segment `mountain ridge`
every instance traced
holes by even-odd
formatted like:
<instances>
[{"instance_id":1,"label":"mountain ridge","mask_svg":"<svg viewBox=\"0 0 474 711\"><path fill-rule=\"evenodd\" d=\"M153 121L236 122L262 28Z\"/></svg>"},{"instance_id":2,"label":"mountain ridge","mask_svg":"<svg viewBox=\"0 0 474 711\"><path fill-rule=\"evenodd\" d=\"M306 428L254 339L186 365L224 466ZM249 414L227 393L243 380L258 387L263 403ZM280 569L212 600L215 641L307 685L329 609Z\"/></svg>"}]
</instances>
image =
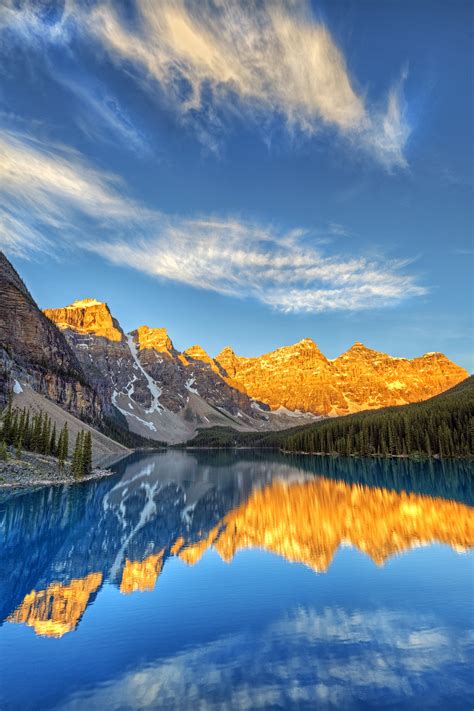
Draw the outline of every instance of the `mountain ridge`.
<instances>
[{"instance_id":1,"label":"mountain ridge","mask_svg":"<svg viewBox=\"0 0 474 711\"><path fill-rule=\"evenodd\" d=\"M271 418L277 415L297 417L301 414L314 418L345 414L424 400L445 390L467 377L467 372L440 353L434 351L412 359L392 356L368 347L358 341L334 359L328 359L310 336L258 356L244 357L237 355L232 347L226 346L214 359L197 343L181 352L175 348L166 327L139 326L126 335L106 303L93 299L81 299L62 309L46 309L45 313L62 330L85 370L93 372L99 367L100 377L106 376L110 386L109 396L133 428L147 427L149 436L159 429L161 438L165 438L163 414L164 409L172 413L169 428L177 425L175 416L194 423L196 428L218 426L198 398L224 415L233 418L235 422L220 422L221 426L235 426L239 429L268 429L272 427ZM162 404L161 419L150 421L151 409L158 408L158 402ZM145 412L133 412L138 402ZM286 421L281 424L290 427L297 422ZM281 429L277 421L273 428Z\"/></svg>"}]
</instances>

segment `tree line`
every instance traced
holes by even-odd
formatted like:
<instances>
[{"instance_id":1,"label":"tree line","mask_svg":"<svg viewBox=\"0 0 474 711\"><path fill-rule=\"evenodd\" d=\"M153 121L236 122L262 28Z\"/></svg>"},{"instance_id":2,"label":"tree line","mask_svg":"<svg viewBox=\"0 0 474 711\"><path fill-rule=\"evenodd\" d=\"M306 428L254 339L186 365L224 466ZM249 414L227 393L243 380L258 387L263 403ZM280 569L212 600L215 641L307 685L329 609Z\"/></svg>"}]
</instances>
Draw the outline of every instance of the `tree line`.
<instances>
[{"instance_id":1,"label":"tree line","mask_svg":"<svg viewBox=\"0 0 474 711\"><path fill-rule=\"evenodd\" d=\"M449 392L426 401L406 406L381 409L323 421L311 426L307 426L282 440L281 445L286 451L368 456L437 456L441 458L458 457L472 457L474 450L474 392L473 381L463 387L458 387Z\"/></svg>"},{"instance_id":2,"label":"tree line","mask_svg":"<svg viewBox=\"0 0 474 711\"><path fill-rule=\"evenodd\" d=\"M0 459L4 460L8 459L8 447L13 447L17 458L20 458L23 450L57 458L59 470L63 470L69 459L69 433L66 421L59 433L50 416L42 410L34 412L29 408L13 408L11 398L2 416L2 427L0 445ZM75 478L81 478L90 474L92 470L92 439L90 430L80 430L77 435L70 462L71 472Z\"/></svg>"},{"instance_id":3,"label":"tree line","mask_svg":"<svg viewBox=\"0 0 474 711\"><path fill-rule=\"evenodd\" d=\"M446 392L422 402L370 411L321 420L315 423L277 432L256 432L242 433L230 428L215 427L208 429L200 429L196 437L186 442L186 446L227 448L240 447L273 448L295 453L336 454L346 456L350 455L368 457L412 456L448 458L459 457L472 458L474 454L474 378L470 377L458 385Z\"/></svg>"}]
</instances>

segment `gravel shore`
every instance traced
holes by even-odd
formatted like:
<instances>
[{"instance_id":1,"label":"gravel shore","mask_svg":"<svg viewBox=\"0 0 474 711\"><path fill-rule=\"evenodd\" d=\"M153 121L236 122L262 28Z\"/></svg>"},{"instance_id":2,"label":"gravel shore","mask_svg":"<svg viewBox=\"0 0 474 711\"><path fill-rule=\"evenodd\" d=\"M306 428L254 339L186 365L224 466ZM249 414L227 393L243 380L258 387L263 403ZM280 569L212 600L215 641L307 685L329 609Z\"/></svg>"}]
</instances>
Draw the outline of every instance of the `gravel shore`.
<instances>
[{"instance_id":1,"label":"gravel shore","mask_svg":"<svg viewBox=\"0 0 474 711\"><path fill-rule=\"evenodd\" d=\"M58 460L52 457L29 452L22 453L19 460L11 450L7 461L0 461L0 489L9 488L81 483L81 482L113 475L112 470L95 468L89 476L78 479L72 475L70 463L66 462L61 471L58 466Z\"/></svg>"}]
</instances>

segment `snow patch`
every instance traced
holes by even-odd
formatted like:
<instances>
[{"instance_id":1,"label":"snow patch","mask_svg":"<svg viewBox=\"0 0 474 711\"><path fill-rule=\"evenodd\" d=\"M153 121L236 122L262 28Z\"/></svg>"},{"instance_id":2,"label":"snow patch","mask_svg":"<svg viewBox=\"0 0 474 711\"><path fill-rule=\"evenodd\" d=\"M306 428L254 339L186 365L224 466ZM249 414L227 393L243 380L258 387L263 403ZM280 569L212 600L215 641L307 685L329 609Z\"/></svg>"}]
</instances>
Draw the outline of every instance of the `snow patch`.
<instances>
[{"instance_id":1,"label":"snow patch","mask_svg":"<svg viewBox=\"0 0 474 711\"><path fill-rule=\"evenodd\" d=\"M117 403L117 398L119 394L115 389L112 395L112 403L121 413L127 417L132 417L136 419L142 423L146 427L152 431L157 431L155 425L151 422L144 420L136 415L129 412L120 407Z\"/></svg>"},{"instance_id":2,"label":"snow patch","mask_svg":"<svg viewBox=\"0 0 474 711\"><path fill-rule=\"evenodd\" d=\"M15 380L14 382L13 391L15 394L19 394L23 392L23 389L21 385L18 380Z\"/></svg>"},{"instance_id":3,"label":"snow patch","mask_svg":"<svg viewBox=\"0 0 474 711\"><path fill-rule=\"evenodd\" d=\"M93 298L86 298L86 299L74 301L73 304L70 305L66 307L67 309L80 308L88 307L93 306L102 305L103 302L101 302Z\"/></svg>"},{"instance_id":4,"label":"snow patch","mask_svg":"<svg viewBox=\"0 0 474 711\"><path fill-rule=\"evenodd\" d=\"M194 388L191 386L195 383L195 379L193 376L186 381L185 386L187 390L194 393L195 394L199 395L198 390Z\"/></svg>"},{"instance_id":5,"label":"snow patch","mask_svg":"<svg viewBox=\"0 0 474 711\"><path fill-rule=\"evenodd\" d=\"M137 350L137 346L131 334L126 335L127 342L134 362L134 367L141 371L147 382L149 391L150 391L152 398L152 402L151 407L147 410L145 410L146 414L150 414L157 411L160 412L164 409L159 400L162 390L157 386L155 381L151 377L144 369L139 360Z\"/></svg>"}]
</instances>

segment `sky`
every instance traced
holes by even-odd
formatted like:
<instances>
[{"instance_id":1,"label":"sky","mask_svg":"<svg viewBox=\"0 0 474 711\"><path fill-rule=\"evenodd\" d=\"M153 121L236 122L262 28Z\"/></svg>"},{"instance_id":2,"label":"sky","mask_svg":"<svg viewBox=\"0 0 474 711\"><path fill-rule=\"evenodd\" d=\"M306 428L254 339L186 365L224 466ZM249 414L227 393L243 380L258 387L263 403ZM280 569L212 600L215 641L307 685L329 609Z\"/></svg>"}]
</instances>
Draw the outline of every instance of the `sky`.
<instances>
[{"instance_id":1,"label":"sky","mask_svg":"<svg viewBox=\"0 0 474 711\"><path fill-rule=\"evenodd\" d=\"M251 357L311 336L330 359L347 350L356 340L396 356L413 357L440 350L471 372L474 368L472 328L473 186L472 12L469 2L426 0L309 1L169 0L66 0L62 2L3 0L0 4L0 245L24 279L40 308L59 307L89 296L106 302L127 332L141 325L166 327L178 350L198 343L214 356L228 344L240 355Z\"/></svg>"}]
</instances>

